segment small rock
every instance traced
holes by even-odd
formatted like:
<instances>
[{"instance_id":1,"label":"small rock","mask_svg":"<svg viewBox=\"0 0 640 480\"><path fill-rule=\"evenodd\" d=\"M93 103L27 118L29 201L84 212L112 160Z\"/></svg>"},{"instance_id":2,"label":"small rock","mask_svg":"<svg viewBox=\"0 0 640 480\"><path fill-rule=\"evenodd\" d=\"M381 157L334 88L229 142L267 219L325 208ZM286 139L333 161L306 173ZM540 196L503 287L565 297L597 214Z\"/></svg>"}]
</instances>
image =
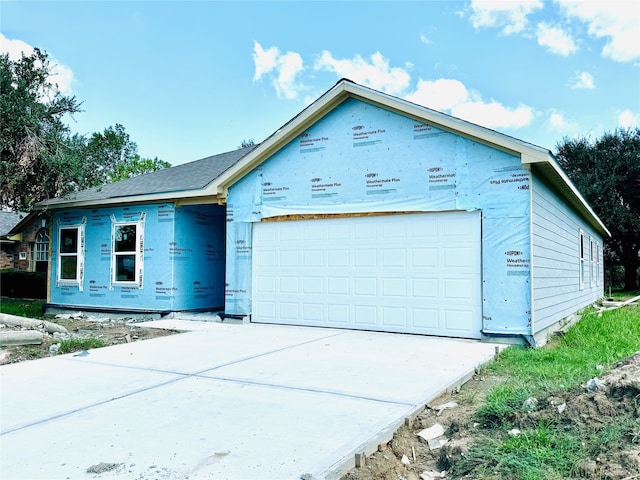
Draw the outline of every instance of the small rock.
<instances>
[{"instance_id":1,"label":"small rock","mask_svg":"<svg viewBox=\"0 0 640 480\"><path fill-rule=\"evenodd\" d=\"M531 412L537 409L538 401L535 397L528 397L523 404L523 410L527 412Z\"/></svg>"},{"instance_id":2,"label":"small rock","mask_svg":"<svg viewBox=\"0 0 640 480\"><path fill-rule=\"evenodd\" d=\"M434 480L444 478L446 478L446 471L439 472L435 471L431 471L427 472L426 471L420 474L420 479L423 480Z\"/></svg>"},{"instance_id":3,"label":"small rock","mask_svg":"<svg viewBox=\"0 0 640 480\"><path fill-rule=\"evenodd\" d=\"M449 442L449 439L445 438L435 438L437 439L432 439L428 440L428 443L430 450L435 450L440 448L445 445Z\"/></svg>"},{"instance_id":4,"label":"small rock","mask_svg":"<svg viewBox=\"0 0 640 480\"><path fill-rule=\"evenodd\" d=\"M586 386L587 391L592 392L596 392L594 391L606 389L606 384L600 379L596 377L593 378L587 381Z\"/></svg>"},{"instance_id":5,"label":"small rock","mask_svg":"<svg viewBox=\"0 0 640 480\"><path fill-rule=\"evenodd\" d=\"M58 343L56 344L52 344L49 348L49 353L52 354L56 354L58 351L60 347L60 344Z\"/></svg>"},{"instance_id":6,"label":"small rock","mask_svg":"<svg viewBox=\"0 0 640 480\"><path fill-rule=\"evenodd\" d=\"M410 462L409 458L405 455L403 455L401 459L401 462L405 465L409 465L410 463Z\"/></svg>"},{"instance_id":7,"label":"small rock","mask_svg":"<svg viewBox=\"0 0 640 480\"><path fill-rule=\"evenodd\" d=\"M515 437L515 436L519 436L521 433L522 432L518 429L514 428L508 432L508 434Z\"/></svg>"},{"instance_id":8,"label":"small rock","mask_svg":"<svg viewBox=\"0 0 640 480\"><path fill-rule=\"evenodd\" d=\"M563 403L557 407L558 414L562 414L566 409L567 406L566 403Z\"/></svg>"},{"instance_id":9,"label":"small rock","mask_svg":"<svg viewBox=\"0 0 640 480\"><path fill-rule=\"evenodd\" d=\"M444 410L448 408L454 408L458 406L457 402L451 401L444 404L435 407L435 409L437 413L436 415L440 415L440 413Z\"/></svg>"}]
</instances>

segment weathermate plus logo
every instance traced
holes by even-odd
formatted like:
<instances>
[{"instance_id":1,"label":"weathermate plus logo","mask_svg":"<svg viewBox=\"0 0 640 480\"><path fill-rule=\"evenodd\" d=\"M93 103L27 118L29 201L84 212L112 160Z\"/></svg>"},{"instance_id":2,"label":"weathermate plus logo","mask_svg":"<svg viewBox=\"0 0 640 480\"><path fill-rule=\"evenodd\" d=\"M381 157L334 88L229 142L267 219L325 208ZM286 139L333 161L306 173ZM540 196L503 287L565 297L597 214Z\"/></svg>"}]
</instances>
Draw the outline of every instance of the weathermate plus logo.
<instances>
[{"instance_id":1,"label":"weathermate plus logo","mask_svg":"<svg viewBox=\"0 0 640 480\"><path fill-rule=\"evenodd\" d=\"M378 173L368 173L364 176L367 178L373 178L378 177Z\"/></svg>"},{"instance_id":2,"label":"weathermate plus logo","mask_svg":"<svg viewBox=\"0 0 640 480\"><path fill-rule=\"evenodd\" d=\"M433 167L426 170L430 173L435 173L443 170L443 168L441 167Z\"/></svg>"},{"instance_id":3,"label":"weathermate plus logo","mask_svg":"<svg viewBox=\"0 0 640 480\"><path fill-rule=\"evenodd\" d=\"M317 178L313 178L310 180L312 183L316 183L322 181L322 179L320 178L315 177Z\"/></svg>"},{"instance_id":4,"label":"weathermate plus logo","mask_svg":"<svg viewBox=\"0 0 640 480\"><path fill-rule=\"evenodd\" d=\"M361 130L365 128L363 125L358 125L353 127L352 126L352 130L357 131Z\"/></svg>"}]
</instances>

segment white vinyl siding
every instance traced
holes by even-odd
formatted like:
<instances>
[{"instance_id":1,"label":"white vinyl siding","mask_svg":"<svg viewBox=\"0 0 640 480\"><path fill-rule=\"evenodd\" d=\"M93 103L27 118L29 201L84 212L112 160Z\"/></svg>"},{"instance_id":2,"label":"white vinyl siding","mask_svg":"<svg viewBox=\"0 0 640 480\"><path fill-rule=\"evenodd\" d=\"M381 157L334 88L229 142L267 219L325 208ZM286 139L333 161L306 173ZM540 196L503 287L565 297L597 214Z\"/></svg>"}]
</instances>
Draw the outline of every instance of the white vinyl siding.
<instances>
[{"instance_id":1,"label":"white vinyl siding","mask_svg":"<svg viewBox=\"0 0 640 480\"><path fill-rule=\"evenodd\" d=\"M598 242L601 237L586 224L543 183L533 175L532 210L532 265L533 293L532 306L534 313L534 334L595 301L602 296L602 271L593 274L597 276L592 288L589 273L589 235Z\"/></svg>"},{"instance_id":2,"label":"white vinyl siding","mask_svg":"<svg viewBox=\"0 0 640 480\"><path fill-rule=\"evenodd\" d=\"M480 212L448 212L426 214L390 215L256 223L253 230L253 296L252 321L258 322L331 327L476 338L481 336L481 279Z\"/></svg>"}]
</instances>

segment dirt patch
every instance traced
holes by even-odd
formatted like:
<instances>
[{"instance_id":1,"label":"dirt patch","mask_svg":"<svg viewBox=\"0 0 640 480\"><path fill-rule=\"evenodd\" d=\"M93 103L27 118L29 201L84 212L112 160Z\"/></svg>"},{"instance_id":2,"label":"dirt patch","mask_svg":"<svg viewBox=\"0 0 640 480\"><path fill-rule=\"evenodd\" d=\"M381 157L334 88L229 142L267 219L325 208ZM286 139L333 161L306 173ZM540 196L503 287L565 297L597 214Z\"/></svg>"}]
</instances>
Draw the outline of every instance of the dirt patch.
<instances>
[{"instance_id":1,"label":"dirt patch","mask_svg":"<svg viewBox=\"0 0 640 480\"><path fill-rule=\"evenodd\" d=\"M518 414L513 420L517 429L536 428L542 421L572 429L589 441L582 459L575 469L580 478L593 479L622 480L640 478L640 351L634 355L615 364L611 370L600 377L599 388L589 391L584 387L577 391L536 399L530 412ZM451 393L441 396L406 425L398 429L391 441L378 447L378 451L368 457L363 466L350 470L341 480L429 480L437 478L455 478L449 473L457 462L463 461L473 443L490 432L474 420L474 413L482 404L487 392L502 379L494 377L477 376L462 387L459 393ZM447 439L447 444L433 450L418 433L439 423L445 431L439 440ZM617 427L620 434L614 442L605 440ZM438 410L438 407L455 401L455 407Z\"/></svg>"},{"instance_id":2,"label":"dirt patch","mask_svg":"<svg viewBox=\"0 0 640 480\"><path fill-rule=\"evenodd\" d=\"M50 318L46 320L64 326L69 333L48 333L43 329L37 330L43 333L43 343L39 345L9 346L0 348L0 365L7 364L48 357L55 355L51 347L59 344L62 340L95 338L103 341L106 346L128 343L176 334L178 331L140 326L132 323L132 319L120 319L116 320L106 319L95 320L85 317L60 319ZM1 331L16 330L22 330L18 327L9 327L3 326Z\"/></svg>"}]
</instances>

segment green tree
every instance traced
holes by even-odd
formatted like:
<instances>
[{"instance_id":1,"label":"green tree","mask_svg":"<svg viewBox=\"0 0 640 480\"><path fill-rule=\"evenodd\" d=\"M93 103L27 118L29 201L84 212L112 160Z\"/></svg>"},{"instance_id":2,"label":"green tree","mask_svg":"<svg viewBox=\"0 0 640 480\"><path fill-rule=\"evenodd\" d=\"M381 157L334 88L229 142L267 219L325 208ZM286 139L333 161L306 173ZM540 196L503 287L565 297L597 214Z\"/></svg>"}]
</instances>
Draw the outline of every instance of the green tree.
<instances>
[{"instance_id":1,"label":"green tree","mask_svg":"<svg viewBox=\"0 0 640 480\"><path fill-rule=\"evenodd\" d=\"M170 163L159 159L156 157L153 159L140 157L140 155L136 154L125 162L119 164L113 171L109 173L109 183L118 181L134 177L140 175L171 167Z\"/></svg>"},{"instance_id":2,"label":"green tree","mask_svg":"<svg viewBox=\"0 0 640 480\"><path fill-rule=\"evenodd\" d=\"M15 210L26 210L39 200L65 194L74 189L74 180L80 177L81 164L71 150L77 146L70 138L70 131L63 121L63 116L80 112L80 104L75 97L62 95L57 86L49 82L50 66L46 53L36 49L29 57L23 54L17 62L10 60L8 54L0 55L0 162L0 203Z\"/></svg>"},{"instance_id":3,"label":"green tree","mask_svg":"<svg viewBox=\"0 0 640 480\"><path fill-rule=\"evenodd\" d=\"M80 112L80 104L75 97L62 95L56 86L49 82L50 64L46 53L35 48L33 55L22 55L20 60L12 61L7 54L0 56L0 206L5 206L17 211L28 211L39 201L66 195L72 192L168 167L168 163L158 159L143 159L138 155L136 143L132 141L122 125L109 126L102 133L94 133L88 138L71 132L64 120L65 116Z\"/></svg>"},{"instance_id":4,"label":"green tree","mask_svg":"<svg viewBox=\"0 0 640 480\"><path fill-rule=\"evenodd\" d=\"M613 235L605 244L605 263L610 283L612 278L612 269L618 266L624 267L624 289L636 289L638 285L638 271L640 264L640 129L619 129L612 133L606 133L600 138L592 142L587 138L570 139L566 138L557 145L557 158L561 166Z\"/></svg>"}]
</instances>

